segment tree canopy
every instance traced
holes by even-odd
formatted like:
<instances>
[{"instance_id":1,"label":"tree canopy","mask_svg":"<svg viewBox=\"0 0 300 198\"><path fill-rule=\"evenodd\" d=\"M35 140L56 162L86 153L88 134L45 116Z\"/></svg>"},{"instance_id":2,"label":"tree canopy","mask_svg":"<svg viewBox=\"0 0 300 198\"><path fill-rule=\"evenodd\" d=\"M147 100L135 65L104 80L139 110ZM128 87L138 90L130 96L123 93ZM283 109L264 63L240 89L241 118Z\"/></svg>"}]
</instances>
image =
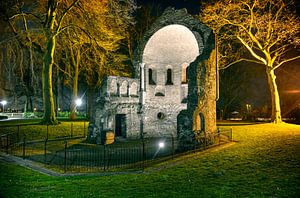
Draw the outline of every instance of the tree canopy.
<instances>
[{"instance_id":1,"label":"tree canopy","mask_svg":"<svg viewBox=\"0 0 300 198\"><path fill-rule=\"evenodd\" d=\"M54 0L28 1L1 1L0 7L3 16L2 20L9 25L10 29L1 43L5 49L10 49L14 53L9 53L5 50L2 51L8 62L11 60L19 60L19 53L15 50L22 49L27 49L31 57L37 57L38 62L31 58L31 64L19 62L17 68L29 68L25 70L32 76L27 79L33 79L35 72L42 72L42 76L44 112L44 123L56 123L52 86L53 77L53 66L70 78L73 84L77 84L79 71L86 77L87 84L100 84L102 77L106 74L118 74L119 71L127 72L130 70L124 68L123 62L126 57L117 51L125 38L128 26L133 23L132 14L136 7L134 1L129 1L121 0L115 1L111 0L97 1L64 0L60 1ZM25 86L29 87L33 84L29 83ZM19 48L13 47L20 44ZM7 44L12 46L8 48Z\"/></svg>"}]
</instances>

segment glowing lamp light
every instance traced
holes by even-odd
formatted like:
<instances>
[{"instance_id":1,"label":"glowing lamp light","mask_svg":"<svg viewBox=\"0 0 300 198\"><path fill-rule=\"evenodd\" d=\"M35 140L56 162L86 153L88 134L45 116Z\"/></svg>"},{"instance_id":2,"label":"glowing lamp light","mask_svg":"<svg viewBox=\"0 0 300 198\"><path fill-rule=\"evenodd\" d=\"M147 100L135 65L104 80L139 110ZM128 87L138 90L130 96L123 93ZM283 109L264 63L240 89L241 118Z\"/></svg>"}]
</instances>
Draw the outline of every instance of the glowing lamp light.
<instances>
[{"instance_id":1,"label":"glowing lamp light","mask_svg":"<svg viewBox=\"0 0 300 198\"><path fill-rule=\"evenodd\" d=\"M2 100L0 103L2 104L3 108L3 113L4 111L4 107L7 103L7 101L6 100Z\"/></svg>"},{"instance_id":2,"label":"glowing lamp light","mask_svg":"<svg viewBox=\"0 0 300 198\"><path fill-rule=\"evenodd\" d=\"M8 101L4 100L0 102L2 105L6 105L8 103L6 102Z\"/></svg>"},{"instance_id":3,"label":"glowing lamp light","mask_svg":"<svg viewBox=\"0 0 300 198\"><path fill-rule=\"evenodd\" d=\"M165 144L164 142L159 142L158 146L160 147L158 148L164 148Z\"/></svg>"},{"instance_id":4,"label":"glowing lamp light","mask_svg":"<svg viewBox=\"0 0 300 198\"><path fill-rule=\"evenodd\" d=\"M81 106L82 104L82 100L80 99L76 99L75 102L76 106Z\"/></svg>"}]
</instances>

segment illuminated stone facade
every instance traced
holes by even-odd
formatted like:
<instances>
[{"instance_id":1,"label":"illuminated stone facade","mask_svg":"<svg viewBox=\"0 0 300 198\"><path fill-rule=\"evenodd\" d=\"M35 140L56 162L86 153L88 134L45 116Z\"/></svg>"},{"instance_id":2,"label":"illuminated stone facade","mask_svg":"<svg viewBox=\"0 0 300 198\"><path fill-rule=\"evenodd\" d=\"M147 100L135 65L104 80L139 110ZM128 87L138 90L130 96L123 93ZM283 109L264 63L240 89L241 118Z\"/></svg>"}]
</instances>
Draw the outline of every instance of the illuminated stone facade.
<instances>
[{"instance_id":1,"label":"illuminated stone facade","mask_svg":"<svg viewBox=\"0 0 300 198\"><path fill-rule=\"evenodd\" d=\"M101 132L110 131L114 131L115 135L125 138L157 137L168 136L178 137L183 136L192 136L194 130L204 130L203 125L207 126L205 130L213 131L216 129L215 125L216 73L216 68L208 61L214 46L212 31L206 26L202 24L187 13L185 9L181 10L168 9L164 13L153 25L153 26L145 35L142 43L136 51L135 58L135 78L130 78L111 76L104 79L95 107L94 120L90 126L89 133L90 138L97 137ZM200 122L199 128L195 129L191 126L196 122ZM195 109L198 113L198 116L194 116ZM190 123L188 127L186 123Z\"/></svg>"}]
</instances>

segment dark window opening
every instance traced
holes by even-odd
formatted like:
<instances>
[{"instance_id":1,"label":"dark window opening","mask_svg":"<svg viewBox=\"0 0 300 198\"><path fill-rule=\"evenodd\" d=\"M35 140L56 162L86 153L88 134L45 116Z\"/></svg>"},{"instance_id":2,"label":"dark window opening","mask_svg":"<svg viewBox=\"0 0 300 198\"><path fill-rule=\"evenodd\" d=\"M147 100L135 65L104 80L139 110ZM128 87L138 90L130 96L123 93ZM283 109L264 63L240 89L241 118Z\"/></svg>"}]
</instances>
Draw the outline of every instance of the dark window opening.
<instances>
[{"instance_id":1,"label":"dark window opening","mask_svg":"<svg viewBox=\"0 0 300 198\"><path fill-rule=\"evenodd\" d=\"M119 136L126 138L126 115L124 114L117 114L115 117L115 136L117 137L121 137Z\"/></svg>"},{"instance_id":2,"label":"dark window opening","mask_svg":"<svg viewBox=\"0 0 300 198\"><path fill-rule=\"evenodd\" d=\"M161 120L165 118L165 114L161 112L160 111L157 115L157 118Z\"/></svg>"},{"instance_id":3,"label":"dark window opening","mask_svg":"<svg viewBox=\"0 0 300 198\"><path fill-rule=\"evenodd\" d=\"M121 84L117 83L117 96L120 96L120 85Z\"/></svg>"},{"instance_id":4,"label":"dark window opening","mask_svg":"<svg viewBox=\"0 0 300 198\"><path fill-rule=\"evenodd\" d=\"M166 85L173 85L172 78L172 71L173 70L169 69L167 71L167 78Z\"/></svg>"},{"instance_id":5,"label":"dark window opening","mask_svg":"<svg viewBox=\"0 0 300 198\"><path fill-rule=\"evenodd\" d=\"M155 96L165 96L165 94L161 92L157 92L156 94L155 92Z\"/></svg>"},{"instance_id":6,"label":"dark window opening","mask_svg":"<svg viewBox=\"0 0 300 198\"><path fill-rule=\"evenodd\" d=\"M154 80L154 74L152 69L150 69L148 70L149 80L149 84L151 85L155 85L156 84Z\"/></svg>"}]
</instances>

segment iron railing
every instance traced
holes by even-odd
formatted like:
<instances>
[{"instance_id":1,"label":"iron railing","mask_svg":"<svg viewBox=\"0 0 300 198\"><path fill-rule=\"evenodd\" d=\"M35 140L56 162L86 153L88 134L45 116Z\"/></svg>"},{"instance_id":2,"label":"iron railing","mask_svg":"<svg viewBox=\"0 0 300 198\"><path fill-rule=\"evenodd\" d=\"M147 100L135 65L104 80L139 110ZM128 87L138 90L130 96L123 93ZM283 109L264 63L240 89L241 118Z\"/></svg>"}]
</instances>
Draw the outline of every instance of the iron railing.
<instances>
[{"instance_id":1,"label":"iron railing","mask_svg":"<svg viewBox=\"0 0 300 198\"><path fill-rule=\"evenodd\" d=\"M113 144L109 145L88 144L84 136L85 132L80 136L75 137L71 135L57 138L50 138L46 135L44 139L36 140L32 140L33 137L27 138L28 136L19 132L3 134L0 137L0 143L1 151L16 156L39 163L50 169L62 172L99 172L121 170L141 170L153 163L189 153L194 152L223 144L232 141L232 130L222 131L219 130L215 133L200 133L197 142L185 143L184 148L181 142L174 137L165 137L147 138L139 140L134 140L118 141Z\"/></svg>"}]
</instances>

